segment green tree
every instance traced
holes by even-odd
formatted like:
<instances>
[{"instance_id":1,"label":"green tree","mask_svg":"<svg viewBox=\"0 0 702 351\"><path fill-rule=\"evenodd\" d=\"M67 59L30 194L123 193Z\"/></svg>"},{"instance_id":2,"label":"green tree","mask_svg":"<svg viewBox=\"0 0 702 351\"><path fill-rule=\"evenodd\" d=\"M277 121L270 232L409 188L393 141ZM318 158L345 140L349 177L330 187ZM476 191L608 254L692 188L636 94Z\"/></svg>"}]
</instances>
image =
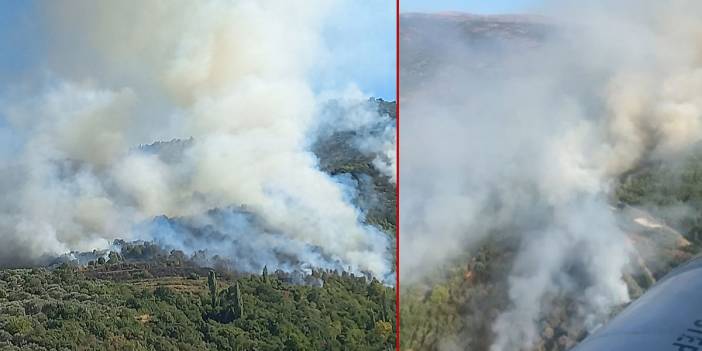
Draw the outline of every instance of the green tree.
<instances>
[{"instance_id":1,"label":"green tree","mask_svg":"<svg viewBox=\"0 0 702 351\"><path fill-rule=\"evenodd\" d=\"M116 251L111 251L108 256L109 259L108 259L107 263L110 264L115 264L121 261L121 257L120 257L119 253L115 252Z\"/></svg>"},{"instance_id":2,"label":"green tree","mask_svg":"<svg viewBox=\"0 0 702 351\"><path fill-rule=\"evenodd\" d=\"M383 313L382 318L384 321L388 321L389 319L388 307L387 290L383 290L382 301L382 308Z\"/></svg>"},{"instance_id":3,"label":"green tree","mask_svg":"<svg viewBox=\"0 0 702 351\"><path fill-rule=\"evenodd\" d=\"M208 285L210 293L212 307L215 308L217 307L217 285L215 272L211 270L208 275Z\"/></svg>"},{"instance_id":4,"label":"green tree","mask_svg":"<svg viewBox=\"0 0 702 351\"><path fill-rule=\"evenodd\" d=\"M237 308L236 309L236 313L235 315L237 319L243 318L244 314L243 303L243 299L240 288L240 286L238 280L235 284L235 299Z\"/></svg>"},{"instance_id":5,"label":"green tree","mask_svg":"<svg viewBox=\"0 0 702 351\"><path fill-rule=\"evenodd\" d=\"M32 330L32 325L31 320L25 317L17 316L10 316L7 321L4 328L8 333L13 334L17 334L24 335L28 333Z\"/></svg>"}]
</instances>

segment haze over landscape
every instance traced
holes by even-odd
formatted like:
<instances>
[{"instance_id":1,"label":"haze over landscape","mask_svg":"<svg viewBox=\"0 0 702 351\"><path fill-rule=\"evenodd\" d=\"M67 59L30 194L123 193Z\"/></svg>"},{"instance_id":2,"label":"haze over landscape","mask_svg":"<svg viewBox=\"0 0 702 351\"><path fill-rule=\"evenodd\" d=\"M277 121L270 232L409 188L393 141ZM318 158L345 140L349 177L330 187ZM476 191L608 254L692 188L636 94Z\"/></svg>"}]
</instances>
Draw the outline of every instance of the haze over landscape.
<instances>
[{"instance_id":1,"label":"haze over landscape","mask_svg":"<svg viewBox=\"0 0 702 351\"><path fill-rule=\"evenodd\" d=\"M699 185L694 176L702 125L699 91L699 4L695 2L623 1L555 1L539 4L537 12L482 15L491 10L476 7L478 14L432 9L403 7L400 32L401 126L401 285L402 344L409 350L569 350L673 267L699 252L696 221L699 210L696 195L682 195Z\"/></svg>"},{"instance_id":2,"label":"haze over landscape","mask_svg":"<svg viewBox=\"0 0 702 351\"><path fill-rule=\"evenodd\" d=\"M0 350L391 350L395 344L396 113L395 94L395 5L371 0L306 1L303 5L283 0L117 1L60 0L0 2L0 194Z\"/></svg>"},{"instance_id":3,"label":"haze over landscape","mask_svg":"<svg viewBox=\"0 0 702 351\"><path fill-rule=\"evenodd\" d=\"M50 1L0 1L0 199L0 351L115 350L587 351L673 348L694 351L702 331L701 306L676 302L694 298L702 283L702 4L696 0L390 0L201 0Z\"/></svg>"},{"instance_id":4,"label":"haze over landscape","mask_svg":"<svg viewBox=\"0 0 702 351\"><path fill-rule=\"evenodd\" d=\"M359 79L364 89L387 96L392 90L392 54L378 48L391 46L391 35L366 42L361 50L350 54L337 46L363 35L338 13L352 9L343 1L299 8L280 2L217 2L173 6L157 2L128 2L97 4L86 1L67 1L44 6L33 4L21 6L18 31L4 36L40 34L35 45L20 45L2 61L24 67L24 74L2 87L1 134L11 136L3 139L2 168L2 265L21 266L40 262L64 252L108 247L112 239L158 240L162 245L192 252L205 248L225 257L228 250L205 236L178 239L178 232L161 233L162 227L142 225L157 216L188 217L205 225L212 221L203 213L214 208L244 206L261 218L266 227L256 229L239 215L228 218L233 231L216 240L230 239L252 247L240 252L260 256L242 264L241 269L254 261L257 272L265 264L282 267L275 255L297 256L305 264L329 268L342 267L386 277L392 270L388 254L392 239L374 227L363 223L363 212L348 201L347 193L355 190L321 171L311 148L321 134L347 130L394 130L393 121L365 102L370 98L350 79L356 67L370 66ZM359 150L378 157L376 164L385 172L392 169L393 133L386 133L376 140L357 140ZM383 23L391 21L392 13L369 2L365 9ZM171 148L140 148L158 141L186 141ZM343 101L335 114L324 113L326 104L336 100ZM20 63L25 54L40 55L28 63ZM377 54L370 59L360 53L367 50ZM75 18L74 13L92 13L89 17ZM38 24L25 22L30 15ZM233 234L244 229L255 233ZM251 240L235 237L250 234Z\"/></svg>"}]
</instances>

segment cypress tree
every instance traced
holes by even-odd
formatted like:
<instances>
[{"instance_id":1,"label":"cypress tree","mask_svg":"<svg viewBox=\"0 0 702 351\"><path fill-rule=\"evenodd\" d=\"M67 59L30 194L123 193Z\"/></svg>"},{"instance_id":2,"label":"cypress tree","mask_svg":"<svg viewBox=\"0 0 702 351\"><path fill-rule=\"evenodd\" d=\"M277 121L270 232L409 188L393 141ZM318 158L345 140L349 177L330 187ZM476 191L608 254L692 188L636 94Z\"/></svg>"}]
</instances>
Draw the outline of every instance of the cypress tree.
<instances>
[{"instance_id":1,"label":"cypress tree","mask_svg":"<svg viewBox=\"0 0 702 351\"><path fill-rule=\"evenodd\" d=\"M208 275L208 286L210 291L211 299L211 303L213 308L216 308L217 292L217 288L216 277L215 272L211 270Z\"/></svg>"},{"instance_id":2,"label":"cypress tree","mask_svg":"<svg viewBox=\"0 0 702 351\"><path fill-rule=\"evenodd\" d=\"M383 315L382 317L384 321L388 321L389 319L388 313L387 298L387 290L385 289L383 289L382 302L383 311Z\"/></svg>"},{"instance_id":3,"label":"cypress tree","mask_svg":"<svg viewBox=\"0 0 702 351\"><path fill-rule=\"evenodd\" d=\"M240 289L240 286L238 280L235 284L235 298L237 310L236 311L236 318L239 319L239 318L243 318L244 314L243 305L243 301Z\"/></svg>"}]
</instances>

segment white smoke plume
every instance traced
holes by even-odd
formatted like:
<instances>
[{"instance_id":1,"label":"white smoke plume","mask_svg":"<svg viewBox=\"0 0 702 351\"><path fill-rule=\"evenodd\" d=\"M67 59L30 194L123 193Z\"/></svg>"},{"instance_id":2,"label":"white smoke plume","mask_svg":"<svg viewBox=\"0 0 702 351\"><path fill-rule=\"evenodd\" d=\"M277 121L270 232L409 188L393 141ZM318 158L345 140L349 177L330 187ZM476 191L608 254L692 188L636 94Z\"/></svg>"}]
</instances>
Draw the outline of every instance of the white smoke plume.
<instances>
[{"instance_id":1,"label":"white smoke plume","mask_svg":"<svg viewBox=\"0 0 702 351\"><path fill-rule=\"evenodd\" d=\"M372 164L379 172L388 177L391 184L396 184L397 174L397 138L396 123L393 117L387 112L379 110L378 102L369 101L367 97L355 86L351 86L341 92L328 93L326 97L328 101L315 129L315 134L321 137L329 136L335 133L352 133L351 144L365 155L373 157Z\"/></svg>"},{"instance_id":2,"label":"white smoke plume","mask_svg":"<svg viewBox=\"0 0 702 351\"><path fill-rule=\"evenodd\" d=\"M577 298L582 322L593 329L611 308L628 300L627 288L622 279L632 248L610 208L610 187L618 176L645 160L674 157L702 138L702 60L702 23L698 20L702 4L694 1L554 1L541 7L544 18L507 18L503 21L524 21L542 26L547 35L525 45L517 33L489 44L467 41L464 33L437 28L433 36L449 55L439 58L441 68L416 84L418 73L401 65L402 92L401 197L401 281L408 283L421 278L443 262L471 248L490 235L514 235L520 246L508 283L510 303L492 326L495 338L491 351L527 350L538 337L538 323L550 297L568 295Z\"/></svg>"},{"instance_id":3,"label":"white smoke plume","mask_svg":"<svg viewBox=\"0 0 702 351\"><path fill-rule=\"evenodd\" d=\"M139 224L157 216L196 217L211 209L242 205L257 215L280 236L254 239L251 247L261 247L265 241L283 237L270 247L317 248L330 262L385 278L391 271L388 235L361 222L359 210L344 199L344 188L318 168L318 160L309 149L311 130L323 105L312 77L326 78L314 69L332 53L326 46L323 35L329 15L340 6L349 6L342 1L310 1L301 6L288 1L214 1L197 2L181 1L122 1L118 2L60 1L45 4L40 19L50 41L41 73L0 97L5 124L1 128L18 137L14 155L1 159L0 261L6 265L24 265L71 250L87 250L106 246L113 238L153 240L155 234L162 244L183 248L182 238L144 232ZM191 138L175 161L135 148L154 141ZM189 249L230 247L221 242L232 238L225 236ZM240 249L229 254L243 254Z\"/></svg>"}]
</instances>

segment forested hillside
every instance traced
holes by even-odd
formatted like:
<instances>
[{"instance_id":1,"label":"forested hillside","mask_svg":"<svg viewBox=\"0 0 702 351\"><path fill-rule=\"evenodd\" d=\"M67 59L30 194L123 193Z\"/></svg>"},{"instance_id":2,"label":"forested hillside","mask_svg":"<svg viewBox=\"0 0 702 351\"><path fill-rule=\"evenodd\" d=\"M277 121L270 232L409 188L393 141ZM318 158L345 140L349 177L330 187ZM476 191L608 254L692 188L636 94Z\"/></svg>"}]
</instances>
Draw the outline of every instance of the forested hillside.
<instances>
[{"instance_id":1,"label":"forested hillside","mask_svg":"<svg viewBox=\"0 0 702 351\"><path fill-rule=\"evenodd\" d=\"M314 273L324 282L323 286L296 285L285 283L276 275L263 274L232 278L192 274L188 277L164 276L115 282L91 277L90 272L111 269L109 263L101 263L88 270L64 265L52 271L44 268L7 270L0 271L0 349L8 350L388 350L394 347L394 289L386 287L374 280L369 284L364 277L328 272Z\"/></svg>"},{"instance_id":2,"label":"forested hillside","mask_svg":"<svg viewBox=\"0 0 702 351\"><path fill-rule=\"evenodd\" d=\"M598 14L618 24L626 23L643 30L626 38L648 47L650 53L682 54L673 61L655 61L655 73L633 64L640 56L628 57L618 44L601 46L609 40L601 31L618 32L589 16L551 15L547 18L528 15L477 15L461 13L402 14L400 32L403 138L423 143L403 143L402 231L401 350L565 351L573 347L631 303L674 268L699 255L702 238L702 162L698 113L683 113L698 110L698 90L681 84L699 64L681 47L690 33L640 20L641 9L607 8ZM673 29L676 40L661 40ZM652 2L654 8L670 10L663 3Z\"/></svg>"},{"instance_id":3,"label":"forested hillside","mask_svg":"<svg viewBox=\"0 0 702 351\"><path fill-rule=\"evenodd\" d=\"M377 279L392 279L387 277L373 278L369 272L353 274L340 270L326 270L272 245L265 246L266 224L255 214L241 206L211 209L207 214L212 218L246 218L248 226L230 228L231 221L223 224L213 221L206 225L188 218L157 216L150 225L167 230L164 238L171 240L179 234L189 253L156 242L115 240L109 249L70 253L48 261L46 266L22 269L0 269L0 350L392 350L395 345L395 288ZM335 130L317 141L313 151L319 159L321 170L351 185L355 196L351 200L361 213L363 221L383 232L394 245L395 237L395 185L387 174L378 171L375 163L381 155L362 148L361 142L369 138L383 142L394 133L395 103L372 98L361 108L379 112L377 121L364 130ZM167 162L177 162L194 142L192 138L140 145L137 151L155 155ZM264 267L262 272L251 274L236 267L251 267L258 257L271 252L282 267ZM187 246L204 238L215 244L203 250ZM223 230L242 231L239 242L224 234ZM388 248L388 262L395 250ZM310 247L311 252L320 253L322 249ZM257 252L252 247L267 250Z\"/></svg>"}]
</instances>

